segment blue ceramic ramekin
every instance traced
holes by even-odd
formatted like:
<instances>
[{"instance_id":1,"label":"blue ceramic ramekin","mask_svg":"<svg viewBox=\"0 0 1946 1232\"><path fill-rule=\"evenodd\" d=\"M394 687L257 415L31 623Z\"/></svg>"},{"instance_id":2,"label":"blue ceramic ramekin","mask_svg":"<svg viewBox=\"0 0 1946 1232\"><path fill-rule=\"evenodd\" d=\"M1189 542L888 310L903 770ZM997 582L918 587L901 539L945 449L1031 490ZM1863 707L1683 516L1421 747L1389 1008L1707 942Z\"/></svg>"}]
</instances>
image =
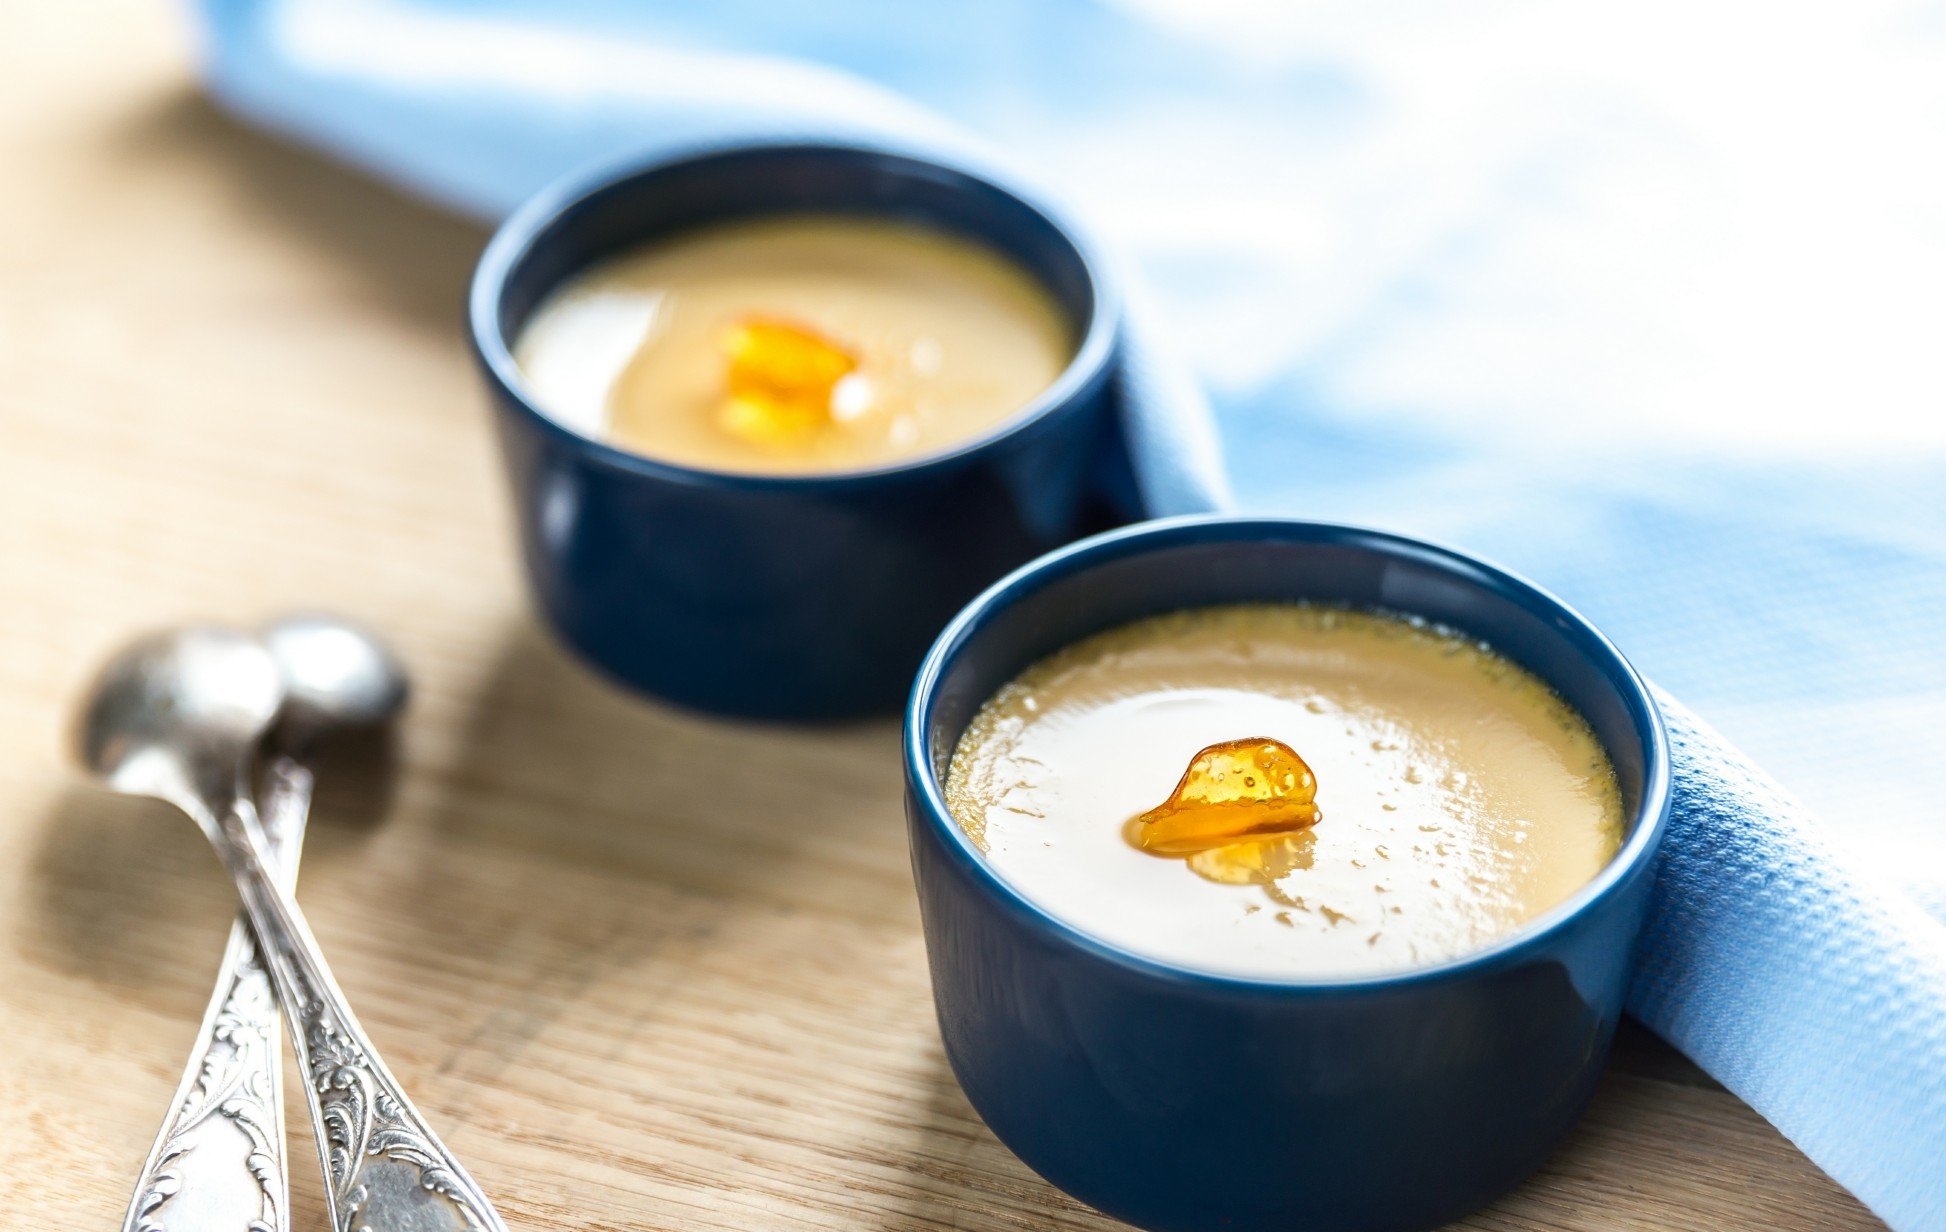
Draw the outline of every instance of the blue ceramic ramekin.
<instances>
[{"instance_id":1,"label":"blue ceramic ramekin","mask_svg":"<svg viewBox=\"0 0 1946 1232\"><path fill-rule=\"evenodd\" d=\"M470 332L492 394L529 579L541 611L570 647L623 683L678 703L719 713L766 718L831 718L895 709L928 643L954 611L996 577L1038 554L1113 522L1092 485L1115 440L1112 373L1120 343L1120 307L1099 262L1052 212L988 177L882 146L801 143L718 147L655 160L550 189L507 220L483 254L470 292ZM892 217L950 229L995 246L1041 279L1077 325L1078 352L1062 376L1036 401L993 431L948 452L878 469L798 476L724 474L663 462L602 444L551 419L527 399L509 344L540 300L566 277L619 249L704 224L797 210Z\"/></svg>"},{"instance_id":2,"label":"blue ceramic ramekin","mask_svg":"<svg viewBox=\"0 0 1946 1232\"><path fill-rule=\"evenodd\" d=\"M923 664L910 701L905 734L909 839L945 1053L970 1100L999 1138L1052 1183L1109 1214L1157 1232L1381 1232L1431 1228L1487 1203L1541 1164L1582 1111L1608 1055L1670 799L1664 730L1642 681L1606 638L1562 603L1523 580L1458 552L1374 530L1290 520L1213 517L1150 523L1098 536L1042 558L991 587L945 630ZM970 717L993 690L1049 651L1104 628L1167 610L1225 602L1300 599L1412 612L1474 634L1544 678L1587 717L1619 772L1630 829L1614 861L1573 898L1493 946L1440 965L1372 978L1276 981L1213 975L1142 957L1083 934L1014 892L952 821L940 785L954 745Z\"/></svg>"}]
</instances>

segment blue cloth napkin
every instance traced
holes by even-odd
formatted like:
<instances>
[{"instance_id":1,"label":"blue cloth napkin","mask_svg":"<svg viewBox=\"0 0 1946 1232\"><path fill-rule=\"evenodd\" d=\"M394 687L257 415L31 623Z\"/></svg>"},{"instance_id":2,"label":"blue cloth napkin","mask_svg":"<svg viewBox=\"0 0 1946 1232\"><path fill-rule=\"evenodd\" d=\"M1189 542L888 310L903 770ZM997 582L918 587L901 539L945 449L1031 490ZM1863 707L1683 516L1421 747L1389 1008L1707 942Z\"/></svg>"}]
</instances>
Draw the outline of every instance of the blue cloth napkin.
<instances>
[{"instance_id":1,"label":"blue cloth napkin","mask_svg":"<svg viewBox=\"0 0 1946 1232\"><path fill-rule=\"evenodd\" d=\"M1736 5L1671 0L1564 18L1548 6L1308 6L1282 24L1271 9L1152 0L997 0L976 8L863 0L840 11L768 0L626 3L621 0L202 0L209 87L226 106L457 209L492 219L559 174L615 157L740 135L884 135L1051 179L1142 277L1122 409L1145 508L1154 514L1235 506L1383 525L1461 544L1537 577L1599 622L1647 673L1703 709L1791 786L1796 798L1666 694L1676 754L1676 807L1631 1009L1764 1115L1900 1232L1946 1231L1946 770L1934 746L1946 712L1946 382L1935 360L1946 265L1946 193L1902 154L1946 139L1946 24L1924 5L1867 6L1754 32ZM1802 90L1796 63L1819 63L1828 89Z\"/></svg>"}]
</instances>

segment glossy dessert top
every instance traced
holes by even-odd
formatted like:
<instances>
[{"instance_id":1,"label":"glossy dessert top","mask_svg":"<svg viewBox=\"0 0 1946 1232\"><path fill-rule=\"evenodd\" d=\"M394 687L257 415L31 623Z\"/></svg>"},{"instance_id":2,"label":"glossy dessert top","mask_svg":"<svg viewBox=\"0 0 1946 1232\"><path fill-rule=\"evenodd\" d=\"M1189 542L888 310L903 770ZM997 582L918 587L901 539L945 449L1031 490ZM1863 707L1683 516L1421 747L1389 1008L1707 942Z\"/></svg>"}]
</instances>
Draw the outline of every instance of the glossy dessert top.
<instances>
[{"instance_id":1,"label":"glossy dessert top","mask_svg":"<svg viewBox=\"0 0 1946 1232\"><path fill-rule=\"evenodd\" d=\"M1265 978L1304 978L1373 974L1435 964L1481 947L1565 900L1595 876L1620 847L1623 823L1619 786L1607 756L1582 718L1536 677L1488 649L1447 630L1397 616L1295 604L1257 604L1196 609L1137 622L1079 642L1032 666L983 705L956 747L945 788L953 816L1007 882L1055 916L1111 944L1180 966Z\"/></svg>"},{"instance_id":2,"label":"glossy dessert top","mask_svg":"<svg viewBox=\"0 0 1946 1232\"><path fill-rule=\"evenodd\" d=\"M1075 326L1039 282L996 250L944 231L865 217L790 215L734 222L674 236L614 255L568 280L535 309L513 348L531 401L550 416L575 429L661 461L719 471L791 474L869 469L948 451L993 429L1023 409L1060 376L1076 349Z\"/></svg>"}]
</instances>

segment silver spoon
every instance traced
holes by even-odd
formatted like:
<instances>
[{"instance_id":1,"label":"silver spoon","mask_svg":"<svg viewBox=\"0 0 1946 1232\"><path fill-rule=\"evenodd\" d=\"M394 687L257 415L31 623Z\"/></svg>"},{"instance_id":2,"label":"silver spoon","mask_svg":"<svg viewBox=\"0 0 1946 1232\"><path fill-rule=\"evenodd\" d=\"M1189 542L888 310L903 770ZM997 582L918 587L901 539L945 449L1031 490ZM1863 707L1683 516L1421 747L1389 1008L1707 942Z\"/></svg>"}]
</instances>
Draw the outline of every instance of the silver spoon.
<instances>
[{"instance_id":1,"label":"silver spoon","mask_svg":"<svg viewBox=\"0 0 1946 1232\"><path fill-rule=\"evenodd\" d=\"M320 614L304 614L284 618L262 629L260 639L276 660L285 687L282 708L266 743L270 758L264 781L270 795L262 818L278 860L294 883L298 853L314 787L314 775L306 760L318 744L334 735L357 730L374 730L390 724L404 708L410 686L402 665L378 636L348 619Z\"/></svg>"},{"instance_id":2,"label":"silver spoon","mask_svg":"<svg viewBox=\"0 0 1946 1232\"><path fill-rule=\"evenodd\" d=\"M296 1044L324 1163L333 1226L340 1232L502 1232L505 1227L476 1183L436 1137L385 1067L346 1003L282 878L245 786L252 753L278 716L285 689L276 659L261 643L241 633L197 627L154 635L136 642L106 666L90 693L78 736L83 763L115 790L169 800L197 822L233 876Z\"/></svg>"},{"instance_id":3,"label":"silver spoon","mask_svg":"<svg viewBox=\"0 0 1946 1232\"><path fill-rule=\"evenodd\" d=\"M268 772L273 793L290 784L295 790L281 793L287 799L296 794L300 826L312 788L311 773L303 760L318 742L337 732L386 725L404 708L409 686L404 668L377 636L344 618L309 613L285 618L265 628L260 638L276 660L284 683L284 702L271 738L275 753Z\"/></svg>"},{"instance_id":4,"label":"silver spoon","mask_svg":"<svg viewBox=\"0 0 1946 1232\"><path fill-rule=\"evenodd\" d=\"M124 1219L124 1232L167 1232L169 1228L246 1232L288 1232L289 1220L277 1001L244 918L232 926L214 989L174 1099L154 1141ZM293 886L314 780L301 757L333 732L384 725L402 708L407 687L403 670L382 643L355 624L319 615L282 620L262 634L281 674L284 702L270 739L276 752L269 768L262 820L283 885Z\"/></svg>"}]
</instances>

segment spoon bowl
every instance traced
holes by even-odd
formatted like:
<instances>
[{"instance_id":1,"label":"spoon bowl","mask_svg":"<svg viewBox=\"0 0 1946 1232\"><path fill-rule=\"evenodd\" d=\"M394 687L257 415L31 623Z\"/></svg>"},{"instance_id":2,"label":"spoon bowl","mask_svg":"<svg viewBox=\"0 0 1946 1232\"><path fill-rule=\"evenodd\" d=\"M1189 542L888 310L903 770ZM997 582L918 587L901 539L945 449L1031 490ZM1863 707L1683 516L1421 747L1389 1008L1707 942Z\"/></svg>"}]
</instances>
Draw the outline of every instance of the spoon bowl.
<instances>
[{"instance_id":1,"label":"spoon bowl","mask_svg":"<svg viewBox=\"0 0 1946 1232\"><path fill-rule=\"evenodd\" d=\"M379 727L402 711L408 695L407 673L397 658L377 636L354 622L336 616L308 613L283 618L262 631L261 638L283 676L284 701L274 735L281 750L293 754L301 753L313 742L336 731Z\"/></svg>"},{"instance_id":2,"label":"spoon bowl","mask_svg":"<svg viewBox=\"0 0 1946 1232\"><path fill-rule=\"evenodd\" d=\"M154 633L132 643L106 665L88 690L75 737L82 765L117 791L160 798L177 804L207 828L238 791L238 773L277 718L284 698L284 682L276 660L258 641L239 631L197 626Z\"/></svg>"}]
</instances>

